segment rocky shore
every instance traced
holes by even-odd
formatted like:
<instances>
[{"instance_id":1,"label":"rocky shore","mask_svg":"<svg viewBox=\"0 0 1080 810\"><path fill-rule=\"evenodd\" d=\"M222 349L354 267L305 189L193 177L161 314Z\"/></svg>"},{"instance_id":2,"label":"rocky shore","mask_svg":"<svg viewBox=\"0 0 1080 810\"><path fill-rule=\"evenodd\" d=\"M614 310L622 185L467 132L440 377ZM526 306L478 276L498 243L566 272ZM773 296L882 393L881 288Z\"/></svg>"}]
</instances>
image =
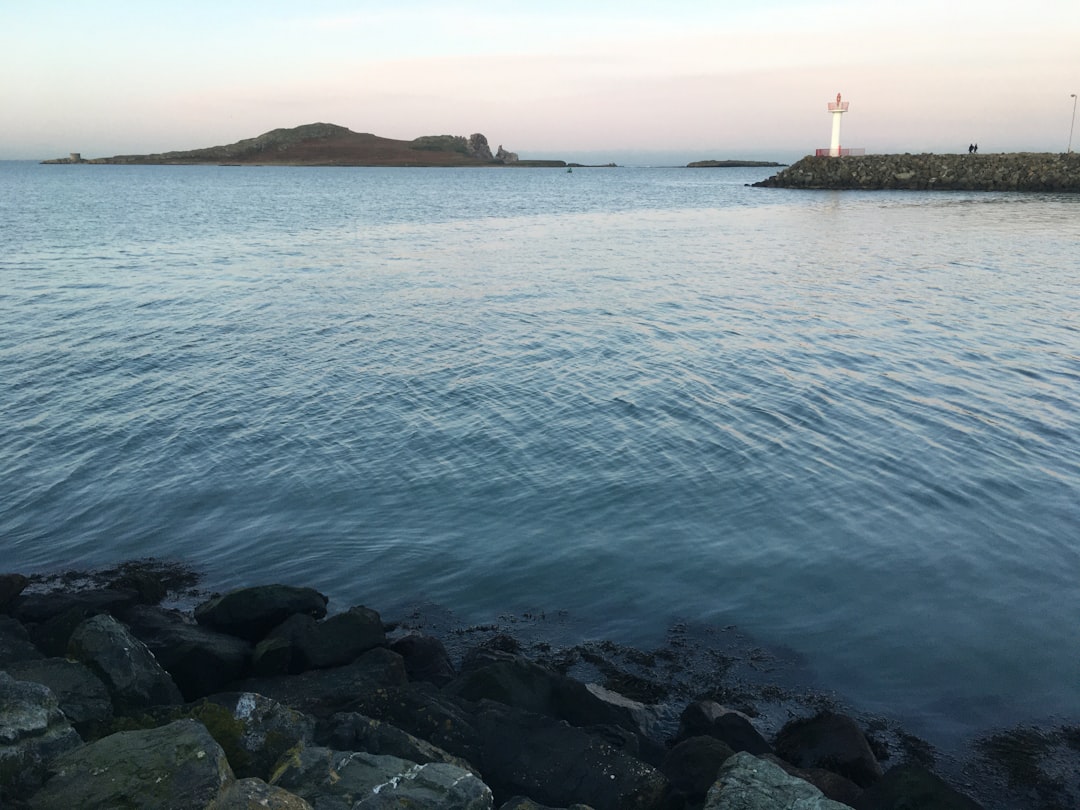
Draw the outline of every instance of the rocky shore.
<instances>
[{"instance_id":1,"label":"rocky shore","mask_svg":"<svg viewBox=\"0 0 1080 810\"><path fill-rule=\"evenodd\" d=\"M882 722L868 724L821 699L788 702L786 723L766 734L756 700L786 697L778 684L750 693L733 677L733 660L714 655L704 668L691 663L695 645L675 636L661 649L640 652L597 641L562 649L542 642L528 646L500 625L454 629L444 639L426 632L415 616L389 622L367 605L330 611L327 598L311 588L270 583L212 596L198 592L196 575L183 566L141 560L104 571L45 578L0 575L0 808L316 808L413 808L417 810L533 810L564 808L604 810L970 808L983 806L936 774L932 747ZM985 785L994 796L1022 796L1025 808L1076 806L1072 785L1051 777L1013 784L1014 770L1040 769L1013 737L991 737L1008 756L992 759L1002 783ZM1061 749L1080 748L1080 729L1059 729ZM757 649L747 659L760 665L767 657ZM691 683L685 701L674 683Z\"/></svg>"},{"instance_id":2,"label":"rocky shore","mask_svg":"<svg viewBox=\"0 0 1080 810\"><path fill-rule=\"evenodd\" d=\"M997 154L906 154L829 157L807 156L769 178L752 185L759 187L809 189L1002 191L1045 192L1080 192L1080 154L1020 153Z\"/></svg>"}]
</instances>

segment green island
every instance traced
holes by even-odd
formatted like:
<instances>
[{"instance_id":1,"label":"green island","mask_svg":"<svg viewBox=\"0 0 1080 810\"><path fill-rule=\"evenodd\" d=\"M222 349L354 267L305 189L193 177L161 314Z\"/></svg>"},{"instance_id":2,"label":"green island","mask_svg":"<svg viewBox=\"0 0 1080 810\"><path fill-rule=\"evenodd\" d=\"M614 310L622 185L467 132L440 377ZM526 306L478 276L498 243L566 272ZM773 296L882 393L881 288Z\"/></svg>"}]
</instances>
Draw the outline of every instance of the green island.
<instances>
[{"instance_id":1,"label":"green island","mask_svg":"<svg viewBox=\"0 0 1080 810\"><path fill-rule=\"evenodd\" d=\"M357 133L337 124L313 123L289 129L276 129L254 138L245 139L232 144L184 151L85 159L77 152L68 157L41 161L45 164L193 165L353 166L447 167L466 166L567 167L566 161L558 160L523 160L500 145L493 154L485 135L476 133L468 137L455 135L432 135L419 137L410 141L385 138L369 133Z\"/></svg>"}]
</instances>

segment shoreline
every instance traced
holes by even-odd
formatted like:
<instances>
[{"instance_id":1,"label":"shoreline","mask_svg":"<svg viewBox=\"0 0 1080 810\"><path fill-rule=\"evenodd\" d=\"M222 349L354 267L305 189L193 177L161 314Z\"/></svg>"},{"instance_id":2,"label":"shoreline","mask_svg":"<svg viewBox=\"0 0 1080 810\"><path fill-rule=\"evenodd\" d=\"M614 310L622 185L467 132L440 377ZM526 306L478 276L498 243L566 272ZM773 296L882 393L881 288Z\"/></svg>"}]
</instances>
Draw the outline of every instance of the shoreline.
<instances>
[{"instance_id":1,"label":"shoreline","mask_svg":"<svg viewBox=\"0 0 1080 810\"><path fill-rule=\"evenodd\" d=\"M545 629L560 619L541 615L501 616L497 624L455 626L453 616L433 606L426 612L417 609L402 617L379 618L386 641L375 646L382 651L411 638L438 639L453 677L460 680L479 651L497 649L533 673L544 671L575 684L590 684L622 697L616 703L635 702L646 721L639 726L637 746L655 749L651 758L659 764L678 739L689 708L704 699L739 711L762 739L778 741L792 718L806 720L823 711L848 717L863 729L882 771L901 762L929 769L988 808L1018 806L1008 803L1016 791L1036 791L1045 802L1031 807L1067 807L1080 787L1057 776L1061 768L1080 760L1080 726L1051 729L1020 727L985 737L979 756L955 759L936 750L888 718L872 717L848 709L832 694L809 686L797 660L785 660L781 653L764 649L732 627L715 629L711 636L686 624L672 628L665 643L656 649L638 650L603 640L554 645ZM198 574L184 564L133 560L110 569L22 577L15 575L0 576L0 616L28 627L28 639L48 638L54 654L68 648L55 637L58 622L65 632L74 632L73 620L102 612L134 627L130 616L158 612L187 627L203 628L199 615L209 596L198 588ZM315 632L360 608L329 604L324 618L307 619L307 632ZM185 706L245 680L234 677L199 695L184 687ZM260 666L250 650L238 673L250 680ZM320 666L302 668L291 677L298 680L308 671L328 672L324 660ZM494 694L505 697L507 687L504 675ZM142 638L163 661L168 658L168 644L164 653ZM186 605L176 612L153 605ZM521 699L520 684L510 691Z\"/></svg>"}]
</instances>

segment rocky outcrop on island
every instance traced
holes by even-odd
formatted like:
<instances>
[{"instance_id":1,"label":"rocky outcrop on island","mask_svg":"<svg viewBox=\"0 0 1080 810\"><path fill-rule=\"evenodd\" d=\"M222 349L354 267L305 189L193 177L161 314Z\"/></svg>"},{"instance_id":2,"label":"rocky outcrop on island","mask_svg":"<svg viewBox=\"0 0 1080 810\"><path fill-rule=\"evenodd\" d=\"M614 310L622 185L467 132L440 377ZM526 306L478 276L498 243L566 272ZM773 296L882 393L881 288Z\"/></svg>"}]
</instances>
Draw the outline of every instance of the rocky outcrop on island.
<instances>
[{"instance_id":1,"label":"rocky outcrop on island","mask_svg":"<svg viewBox=\"0 0 1080 810\"><path fill-rule=\"evenodd\" d=\"M917 190L1061 192L1080 192L1080 154L1023 153L977 154L906 154L829 157L807 156L770 178L752 185L762 187L808 189Z\"/></svg>"},{"instance_id":2,"label":"rocky outcrop on island","mask_svg":"<svg viewBox=\"0 0 1080 810\"><path fill-rule=\"evenodd\" d=\"M75 152L70 157L43 161L48 164L199 165L204 164L318 166L487 166L524 163L508 152L493 156L487 138L477 132L468 137L448 135L424 136L408 141L385 138L368 133L358 133L334 124L314 123L290 129L278 129L228 145L191 150L139 155L120 155L106 158L84 159ZM545 161L544 165L566 163Z\"/></svg>"},{"instance_id":3,"label":"rocky outcrop on island","mask_svg":"<svg viewBox=\"0 0 1080 810\"><path fill-rule=\"evenodd\" d=\"M326 596L310 588L282 585L249 586L205 599L189 589L192 579L183 568L142 561L91 576L63 577L58 590L25 592L27 577L0 575L0 805L38 810L102 807L336 809L408 807L414 810L718 810L796 807L828 810L914 807L971 810L980 806L932 772L925 743L894 764L879 721L874 732L856 718L819 705L766 736L746 695L722 675L728 666L716 657L699 694L671 713L671 692L661 677L631 674L631 661L647 672L667 661L680 673L680 643L649 653L601 643L561 651L540 643L533 657L499 627L463 628L449 644L406 623L389 623L368 606L330 613ZM161 607L160 599L180 588L195 610ZM566 674L575 661L591 668L597 679L586 682ZM739 704L743 711L719 703L721 694ZM1061 791L1062 808L1076 796ZM472 636L461 655L450 655Z\"/></svg>"}]
</instances>

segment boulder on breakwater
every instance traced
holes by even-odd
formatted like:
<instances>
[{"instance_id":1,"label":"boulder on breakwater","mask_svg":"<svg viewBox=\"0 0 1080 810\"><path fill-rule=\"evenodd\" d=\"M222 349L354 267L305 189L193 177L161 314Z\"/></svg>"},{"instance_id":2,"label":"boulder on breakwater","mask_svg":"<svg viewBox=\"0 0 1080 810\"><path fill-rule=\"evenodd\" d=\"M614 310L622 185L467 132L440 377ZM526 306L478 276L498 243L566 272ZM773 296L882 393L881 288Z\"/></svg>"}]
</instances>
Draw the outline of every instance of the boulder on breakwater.
<instances>
[{"instance_id":1,"label":"boulder on breakwater","mask_svg":"<svg viewBox=\"0 0 1080 810\"><path fill-rule=\"evenodd\" d=\"M185 578L167 567L157 587L150 569L48 592L22 593L29 580L15 575L0 577L0 805L31 808L151 806L174 808L413 808L417 810L696 810L700 808L841 808L926 807L968 809L979 807L911 757L887 770L880 763L891 756L879 733L851 716L822 709L788 722L768 739L759 731L760 719L720 704L720 692L753 713L744 693L719 683L728 667L713 656L708 690L673 706L659 663L677 658L680 641L652 653L586 645L527 658L517 640L501 632L476 641L454 662L440 639L381 619L376 611L359 605L327 616L327 597L312 589L275 585L244 588L201 601L193 611L157 604ZM596 668L604 687L567 675L574 656ZM645 667L646 678L623 670L621 654ZM67 658L49 658L46 648L64 650ZM458 634L493 630L485 625Z\"/></svg>"},{"instance_id":2,"label":"boulder on breakwater","mask_svg":"<svg viewBox=\"0 0 1080 810\"><path fill-rule=\"evenodd\" d=\"M1080 154L1022 153L980 154L940 154L926 153L830 157L807 156L769 178L752 185L757 187L841 190L940 190L965 191L1080 192Z\"/></svg>"}]
</instances>

